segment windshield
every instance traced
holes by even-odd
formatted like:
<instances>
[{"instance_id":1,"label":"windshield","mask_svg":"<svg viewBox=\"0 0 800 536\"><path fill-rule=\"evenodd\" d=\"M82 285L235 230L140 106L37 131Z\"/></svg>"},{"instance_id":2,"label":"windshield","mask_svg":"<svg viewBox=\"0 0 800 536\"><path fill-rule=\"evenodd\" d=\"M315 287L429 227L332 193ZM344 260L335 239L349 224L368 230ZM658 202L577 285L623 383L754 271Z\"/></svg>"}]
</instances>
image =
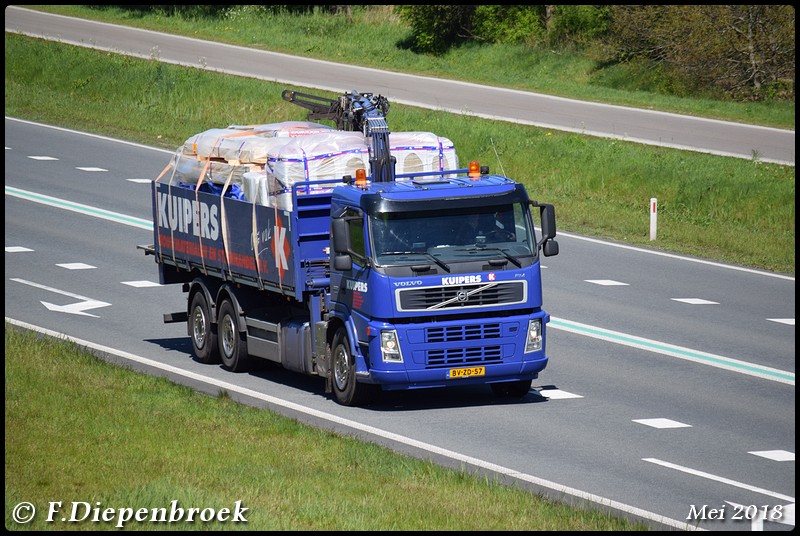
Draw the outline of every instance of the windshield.
<instances>
[{"instance_id":1,"label":"windshield","mask_svg":"<svg viewBox=\"0 0 800 536\"><path fill-rule=\"evenodd\" d=\"M479 260L503 259L502 265L509 261L518 267L522 264L519 258L531 258L534 254L533 230L525 207L520 202L501 205L459 208L446 211L424 211L381 213L370 215L372 256L378 266L433 264L449 272L456 263Z\"/></svg>"}]
</instances>

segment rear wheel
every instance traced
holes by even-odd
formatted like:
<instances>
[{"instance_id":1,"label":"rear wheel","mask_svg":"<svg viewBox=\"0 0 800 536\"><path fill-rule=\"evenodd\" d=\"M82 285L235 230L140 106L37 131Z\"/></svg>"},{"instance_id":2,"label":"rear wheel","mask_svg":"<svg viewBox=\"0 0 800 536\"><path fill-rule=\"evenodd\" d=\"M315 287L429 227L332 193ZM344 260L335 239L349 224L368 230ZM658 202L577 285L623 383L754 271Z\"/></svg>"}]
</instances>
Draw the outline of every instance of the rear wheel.
<instances>
[{"instance_id":1,"label":"rear wheel","mask_svg":"<svg viewBox=\"0 0 800 536\"><path fill-rule=\"evenodd\" d=\"M218 333L219 353L224 367L234 372L239 372L247 370L250 364L248 354L246 336L238 331L238 316L230 300L225 300L220 307L218 321Z\"/></svg>"},{"instance_id":2,"label":"rear wheel","mask_svg":"<svg viewBox=\"0 0 800 536\"><path fill-rule=\"evenodd\" d=\"M338 403L345 406L357 406L369 402L377 391L377 385L358 383L356 379L356 371L355 360L351 353L345 329L340 328L333 338L332 351L332 359L333 391Z\"/></svg>"},{"instance_id":3,"label":"rear wheel","mask_svg":"<svg viewBox=\"0 0 800 536\"><path fill-rule=\"evenodd\" d=\"M191 334L192 345L194 354L197 361L202 363L209 364L219 363L220 359L216 333L212 329L210 312L207 301L203 292L200 291L195 293L192 299L189 314L189 326Z\"/></svg>"},{"instance_id":4,"label":"rear wheel","mask_svg":"<svg viewBox=\"0 0 800 536\"><path fill-rule=\"evenodd\" d=\"M532 384L532 380L519 380L517 381L490 384L492 390L496 396L503 398L521 398L529 392Z\"/></svg>"}]
</instances>

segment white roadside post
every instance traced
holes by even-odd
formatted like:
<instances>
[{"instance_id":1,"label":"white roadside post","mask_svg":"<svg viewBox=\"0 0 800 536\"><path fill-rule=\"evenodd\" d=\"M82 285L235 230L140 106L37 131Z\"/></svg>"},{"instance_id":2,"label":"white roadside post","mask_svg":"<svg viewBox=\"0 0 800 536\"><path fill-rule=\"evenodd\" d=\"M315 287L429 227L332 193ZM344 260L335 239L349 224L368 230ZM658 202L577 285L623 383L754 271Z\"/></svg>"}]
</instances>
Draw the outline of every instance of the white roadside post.
<instances>
[{"instance_id":1,"label":"white roadside post","mask_svg":"<svg viewBox=\"0 0 800 536\"><path fill-rule=\"evenodd\" d=\"M657 198L650 198L650 241L656 240L657 224Z\"/></svg>"}]
</instances>

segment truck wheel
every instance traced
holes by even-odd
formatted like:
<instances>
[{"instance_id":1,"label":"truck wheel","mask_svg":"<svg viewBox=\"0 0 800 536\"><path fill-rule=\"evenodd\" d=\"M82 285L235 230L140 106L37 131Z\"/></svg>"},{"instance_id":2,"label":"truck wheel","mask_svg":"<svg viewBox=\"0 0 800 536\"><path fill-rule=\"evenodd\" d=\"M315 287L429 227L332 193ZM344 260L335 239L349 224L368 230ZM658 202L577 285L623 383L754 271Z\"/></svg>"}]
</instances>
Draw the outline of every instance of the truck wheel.
<instances>
[{"instance_id":1,"label":"truck wheel","mask_svg":"<svg viewBox=\"0 0 800 536\"><path fill-rule=\"evenodd\" d=\"M203 292L199 291L194 294L191 303L188 322L191 334L191 338L193 350L196 360L201 363L208 364L219 363L220 359L216 333L213 330L211 324L211 317L207 301Z\"/></svg>"},{"instance_id":2,"label":"truck wheel","mask_svg":"<svg viewBox=\"0 0 800 536\"><path fill-rule=\"evenodd\" d=\"M224 300L220 308L218 320L218 331L219 353L224 367L233 372L240 372L249 369L249 364L246 336L240 333L238 329L238 316L230 300Z\"/></svg>"},{"instance_id":3,"label":"truck wheel","mask_svg":"<svg viewBox=\"0 0 800 536\"><path fill-rule=\"evenodd\" d=\"M521 398L529 392L532 384L532 380L520 380L516 381L499 383L494 383L490 384L492 390L496 396L503 398Z\"/></svg>"},{"instance_id":4,"label":"truck wheel","mask_svg":"<svg viewBox=\"0 0 800 536\"><path fill-rule=\"evenodd\" d=\"M345 406L357 406L368 402L377 391L377 386L369 384L361 384L356 381L356 371L355 360L350 351L346 331L341 327L336 333L333 339L332 350L332 359L333 391L338 403Z\"/></svg>"}]
</instances>

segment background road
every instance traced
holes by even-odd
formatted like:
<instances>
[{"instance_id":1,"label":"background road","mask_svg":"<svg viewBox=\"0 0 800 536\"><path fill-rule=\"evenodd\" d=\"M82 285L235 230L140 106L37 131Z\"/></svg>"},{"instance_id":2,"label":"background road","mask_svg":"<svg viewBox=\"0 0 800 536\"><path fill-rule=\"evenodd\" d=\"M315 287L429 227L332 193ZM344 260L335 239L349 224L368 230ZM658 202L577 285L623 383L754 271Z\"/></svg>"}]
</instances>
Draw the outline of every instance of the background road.
<instances>
[{"instance_id":1,"label":"background road","mask_svg":"<svg viewBox=\"0 0 800 536\"><path fill-rule=\"evenodd\" d=\"M6 7L5 26L6 31L145 58L293 85L327 90L339 93L353 90L385 95L391 103L404 104L599 136L656 145L793 165L795 160L795 131L752 126L566 99L531 93L376 70L238 47L132 28L49 14L16 7Z\"/></svg>"},{"instance_id":2,"label":"background road","mask_svg":"<svg viewBox=\"0 0 800 536\"><path fill-rule=\"evenodd\" d=\"M135 246L151 243L149 183L169 161L170 152L5 118L5 317L76 338L121 362L215 394L224 388L236 399L275 410L306 422L381 443L398 451L433 459L445 465L488 471L506 480L564 500L587 500L670 527L697 526L710 529L751 530L750 521L733 522L734 503L787 514L795 501L795 395L794 278L650 252L559 233L560 256L545 259L543 282L546 307L552 316L548 342L549 365L526 398L512 404L495 399L488 388L459 388L386 394L377 405L366 408L340 407L324 392L322 382L268 366L253 373L235 374L193 361L184 325L162 323L162 314L182 310L186 305L179 287L158 287L156 265ZM691 515L728 506L726 521L694 520ZM766 522L767 529L790 530L795 523Z\"/></svg>"}]
</instances>

